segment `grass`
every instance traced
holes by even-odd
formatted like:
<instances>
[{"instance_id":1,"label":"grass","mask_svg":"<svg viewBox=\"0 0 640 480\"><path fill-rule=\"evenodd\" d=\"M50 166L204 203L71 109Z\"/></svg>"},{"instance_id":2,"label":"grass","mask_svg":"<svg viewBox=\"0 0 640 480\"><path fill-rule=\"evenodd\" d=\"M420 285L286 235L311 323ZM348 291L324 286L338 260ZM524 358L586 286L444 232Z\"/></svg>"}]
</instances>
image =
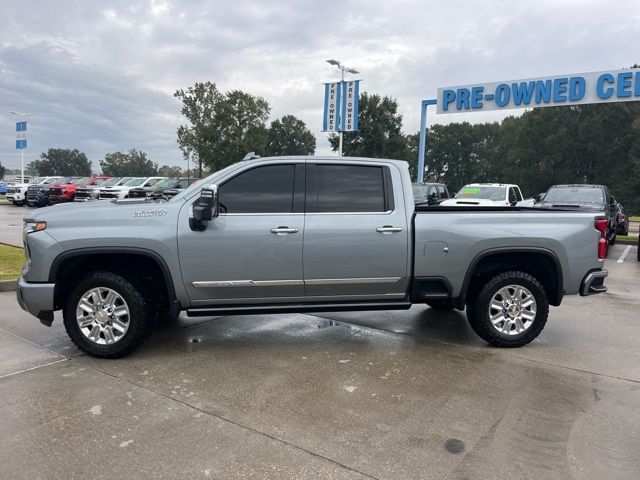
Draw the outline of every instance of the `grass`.
<instances>
[{"instance_id":1,"label":"grass","mask_svg":"<svg viewBox=\"0 0 640 480\"><path fill-rule=\"evenodd\" d=\"M617 235L616 238L616 240L632 242L638 242L638 236L622 235Z\"/></svg>"},{"instance_id":2,"label":"grass","mask_svg":"<svg viewBox=\"0 0 640 480\"><path fill-rule=\"evenodd\" d=\"M635 222L640 222L640 216L633 216L629 217L630 221Z\"/></svg>"},{"instance_id":3,"label":"grass","mask_svg":"<svg viewBox=\"0 0 640 480\"><path fill-rule=\"evenodd\" d=\"M0 280L18 279L23 265L25 261L24 250L21 248L0 244Z\"/></svg>"}]
</instances>

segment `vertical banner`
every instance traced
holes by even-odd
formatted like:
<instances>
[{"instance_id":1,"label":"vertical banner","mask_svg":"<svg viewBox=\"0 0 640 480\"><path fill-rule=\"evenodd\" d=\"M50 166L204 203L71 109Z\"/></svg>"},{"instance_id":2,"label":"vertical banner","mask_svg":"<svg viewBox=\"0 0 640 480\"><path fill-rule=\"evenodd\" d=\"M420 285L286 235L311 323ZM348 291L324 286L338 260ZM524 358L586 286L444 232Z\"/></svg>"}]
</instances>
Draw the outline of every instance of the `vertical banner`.
<instances>
[{"instance_id":1,"label":"vertical banner","mask_svg":"<svg viewBox=\"0 0 640 480\"><path fill-rule=\"evenodd\" d=\"M340 106L341 108L340 99L341 93L340 82L335 83L329 83L325 84L324 110L323 121L323 131L328 132L333 132L338 131L340 126L338 122L340 115Z\"/></svg>"},{"instance_id":2,"label":"vertical banner","mask_svg":"<svg viewBox=\"0 0 640 480\"><path fill-rule=\"evenodd\" d=\"M27 122L23 121L16 123L16 149L23 149L27 148L27 140L26 136L27 126Z\"/></svg>"},{"instance_id":3,"label":"vertical banner","mask_svg":"<svg viewBox=\"0 0 640 480\"><path fill-rule=\"evenodd\" d=\"M358 125L359 93L359 79L354 81L342 82L342 106L341 131L358 131Z\"/></svg>"}]
</instances>

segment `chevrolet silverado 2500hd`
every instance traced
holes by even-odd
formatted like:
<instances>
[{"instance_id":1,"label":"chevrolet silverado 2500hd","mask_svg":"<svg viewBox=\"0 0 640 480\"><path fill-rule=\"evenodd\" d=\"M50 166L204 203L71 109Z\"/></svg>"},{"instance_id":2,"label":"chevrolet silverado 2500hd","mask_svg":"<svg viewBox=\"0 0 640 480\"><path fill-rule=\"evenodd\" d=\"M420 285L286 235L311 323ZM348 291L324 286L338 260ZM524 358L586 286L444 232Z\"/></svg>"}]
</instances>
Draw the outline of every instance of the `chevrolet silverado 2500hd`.
<instances>
[{"instance_id":1,"label":"chevrolet silverado 2500hd","mask_svg":"<svg viewBox=\"0 0 640 480\"><path fill-rule=\"evenodd\" d=\"M414 303L425 303L435 309L465 309L472 329L488 343L506 348L525 345L538 335L547 321L549 305L559 306L565 293L587 295L606 291L604 261L606 220L594 213L512 207L447 207L414 205L408 165L401 161L357 158L283 157L251 159L235 163L192 185L165 203L131 199L54 206L31 213L23 225L27 259L16 291L20 306L51 326L54 310L62 310L66 331L81 350L98 357L121 357L147 338L158 316L175 316L184 309L190 317L230 313L287 312L343 310L407 309Z\"/></svg>"}]
</instances>

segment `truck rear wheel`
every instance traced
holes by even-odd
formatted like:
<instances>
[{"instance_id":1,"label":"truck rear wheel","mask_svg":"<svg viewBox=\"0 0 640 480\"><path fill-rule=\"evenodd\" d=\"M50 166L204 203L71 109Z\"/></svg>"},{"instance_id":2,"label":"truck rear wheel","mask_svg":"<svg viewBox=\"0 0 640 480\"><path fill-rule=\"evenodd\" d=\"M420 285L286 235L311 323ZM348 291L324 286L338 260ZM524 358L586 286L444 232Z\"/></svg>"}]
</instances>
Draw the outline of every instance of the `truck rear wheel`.
<instances>
[{"instance_id":1,"label":"truck rear wheel","mask_svg":"<svg viewBox=\"0 0 640 480\"><path fill-rule=\"evenodd\" d=\"M483 339L495 347L518 347L528 344L538 336L545 326L548 316L549 304L546 292L541 283L534 277L527 273L519 271L507 271L494 276L480 289L471 294L467 301L467 316L472 329Z\"/></svg>"},{"instance_id":2,"label":"truck rear wheel","mask_svg":"<svg viewBox=\"0 0 640 480\"><path fill-rule=\"evenodd\" d=\"M69 336L77 347L91 356L106 358L118 358L128 353L146 340L150 334L153 326L157 309L128 278L112 272L98 271L85 276L70 293L64 312L64 325Z\"/></svg>"}]
</instances>

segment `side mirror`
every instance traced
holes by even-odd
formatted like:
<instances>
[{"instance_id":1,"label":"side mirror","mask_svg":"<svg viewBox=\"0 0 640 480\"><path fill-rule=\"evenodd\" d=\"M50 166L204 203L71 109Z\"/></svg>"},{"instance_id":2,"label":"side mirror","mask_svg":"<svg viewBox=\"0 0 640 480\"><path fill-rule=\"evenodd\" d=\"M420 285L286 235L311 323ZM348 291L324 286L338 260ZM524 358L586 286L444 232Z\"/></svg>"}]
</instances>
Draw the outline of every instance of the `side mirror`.
<instances>
[{"instance_id":1,"label":"side mirror","mask_svg":"<svg viewBox=\"0 0 640 480\"><path fill-rule=\"evenodd\" d=\"M189 220L190 228L195 231L202 231L206 230L209 221L215 219L218 215L218 187L214 183L213 185L202 188L200 196L193 206L193 214Z\"/></svg>"},{"instance_id":2,"label":"side mirror","mask_svg":"<svg viewBox=\"0 0 640 480\"><path fill-rule=\"evenodd\" d=\"M536 195L533 198L536 203L540 202L543 198L545 194L544 193L540 193Z\"/></svg>"},{"instance_id":3,"label":"side mirror","mask_svg":"<svg viewBox=\"0 0 640 480\"><path fill-rule=\"evenodd\" d=\"M615 205L616 204L616 200L614 196L611 196L610 199L610 203L611 205Z\"/></svg>"},{"instance_id":4,"label":"side mirror","mask_svg":"<svg viewBox=\"0 0 640 480\"><path fill-rule=\"evenodd\" d=\"M427 201L428 205L433 205L439 203L438 193L431 193L433 194L429 195Z\"/></svg>"}]
</instances>

